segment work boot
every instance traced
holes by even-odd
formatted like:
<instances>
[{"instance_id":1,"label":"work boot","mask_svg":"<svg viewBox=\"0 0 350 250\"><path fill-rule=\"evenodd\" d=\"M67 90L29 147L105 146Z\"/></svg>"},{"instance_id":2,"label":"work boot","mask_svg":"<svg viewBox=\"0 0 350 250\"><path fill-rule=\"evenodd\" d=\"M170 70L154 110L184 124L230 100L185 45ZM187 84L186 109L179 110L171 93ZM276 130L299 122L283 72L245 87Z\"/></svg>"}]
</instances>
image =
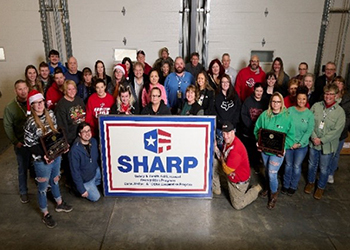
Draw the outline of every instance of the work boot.
<instances>
[{"instance_id":1,"label":"work boot","mask_svg":"<svg viewBox=\"0 0 350 250\"><path fill-rule=\"evenodd\" d=\"M308 194L310 194L314 188L314 185L316 184L312 183L307 183L307 184L304 189L304 192Z\"/></svg>"},{"instance_id":2,"label":"work boot","mask_svg":"<svg viewBox=\"0 0 350 250\"><path fill-rule=\"evenodd\" d=\"M259 193L260 198L261 197L262 198L266 198L268 195L269 190L267 189L265 189L263 190Z\"/></svg>"},{"instance_id":3,"label":"work boot","mask_svg":"<svg viewBox=\"0 0 350 250\"><path fill-rule=\"evenodd\" d=\"M317 188L315 193L314 196L315 199L320 200L321 199L323 195L324 189L318 188Z\"/></svg>"},{"instance_id":4,"label":"work boot","mask_svg":"<svg viewBox=\"0 0 350 250\"><path fill-rule=\"evenodd\" d=\"M268 204L267 208L271 210L272 209L275 207L277 200L277 194L279 193L275 192L277 193L272 193L271 196L270 200Z\"/></svg>"}]
</instances>

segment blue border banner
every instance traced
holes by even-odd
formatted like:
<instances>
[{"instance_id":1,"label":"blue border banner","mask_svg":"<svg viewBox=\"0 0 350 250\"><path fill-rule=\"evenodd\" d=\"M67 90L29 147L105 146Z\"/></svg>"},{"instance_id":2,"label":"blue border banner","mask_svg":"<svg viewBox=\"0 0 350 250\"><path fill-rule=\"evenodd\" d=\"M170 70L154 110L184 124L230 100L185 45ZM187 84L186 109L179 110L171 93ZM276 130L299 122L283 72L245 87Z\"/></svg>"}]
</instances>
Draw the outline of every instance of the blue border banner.
<instances>
[{"instance_id":1,"label":"blue border banner","mask_svg":"<svg viewBox=\"0 0 350 250\"><path fill-rule=\"evenodd\" d=\"M105 196L143 196L166 197L181 197L212 198L212 174L215 128L215 116L100 116L99 121L102 159L104 191Z\"/></svg>"}]
</instances>

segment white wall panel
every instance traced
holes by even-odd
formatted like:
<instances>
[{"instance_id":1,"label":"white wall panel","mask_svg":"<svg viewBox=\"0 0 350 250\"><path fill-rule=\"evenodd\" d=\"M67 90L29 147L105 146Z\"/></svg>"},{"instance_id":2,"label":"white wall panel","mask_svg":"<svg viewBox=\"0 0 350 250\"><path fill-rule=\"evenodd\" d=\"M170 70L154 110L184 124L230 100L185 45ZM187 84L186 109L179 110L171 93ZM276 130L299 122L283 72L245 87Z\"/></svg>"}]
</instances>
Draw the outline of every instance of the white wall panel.
<instances>
[{"instance_id":1,"label":"white wall panel","mask_svg":"<svg viewBox=\"0 0 350 250\"><path fill-rule=\"evenodd\" d=\"M77 57L80 69L86 66L93 68L94 64L97 59L101 59L105 62L108 74L111 74L113 63L113 48L126 49L141 49L145 51L146 55L146 61L151 65L158 57L158 53L159 49L165 46L170 50L170 56L174 57L178 55L179 27L179 17L180 1L166 1L156 0L144 1L130 0L126 1L106 0L101 1L89 0L82 1L69 1L68 5L72 35L73 55ZM124 6L126 10L125 17L121 12ZM127 40L126 46L122 43L124 36ZM136 54L135 57L130 59L136 60Z\"/></svg>"},{"instance_id":2,"label":"white wall panel","mask_svg":"<svg viewBox=\"0 0 350 250\"><path fill-rule=\"evenodd\" d=\"M39 9L37 0L13 0L9 1L5 0L0 0L0 47L4 47L5 51L6 61L0 61L0 91L2 92L2 96L0 99L0 117L3 117L3 112L7 103L13 99L15 95L13 89L14 82L19 79L24 79L24 75L25 67L30 64L34 64L37 68L41 61L45 60L44 55L44 47L42 42L42 38Z\"/></svg>"},{"instance_id":3,"label":"white wall panel","mask_svg":"<svg viewBox=\"0 0 350 250\"><path fill-rule=\"evenodd\" d=\"M221 59L221 55L226 52L231 53L231 66L237 69L244 67L248 64L251 50L274 50L274 57L278 56L282 58L284 62L286 72L292 76L296 74L298 64L302 61L307 61L312 71L314 66L323 7L323 2L316 0L305 1L301 0L288 1L288 0L268 0L261 1L247 0L243 1L235 0L223 0L219 1L212 1L211 5L209 39L209 60L217 57ZM264 70L270 70L271 65L263 65ZM266 43L264 48L261 43L264 37ZM264 14L266 7L268 11L267 18Z\"/></svg>"}]
</instances>

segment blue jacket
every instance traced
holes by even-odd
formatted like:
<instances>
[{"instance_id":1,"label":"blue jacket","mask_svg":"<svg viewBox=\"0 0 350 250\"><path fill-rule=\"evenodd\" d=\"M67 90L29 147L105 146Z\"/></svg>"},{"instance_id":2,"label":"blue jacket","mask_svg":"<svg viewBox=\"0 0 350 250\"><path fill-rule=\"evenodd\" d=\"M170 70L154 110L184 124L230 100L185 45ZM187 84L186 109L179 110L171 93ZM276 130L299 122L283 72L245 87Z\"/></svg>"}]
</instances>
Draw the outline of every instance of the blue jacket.
<instances>
[{"instance_id":1,"label":"blue jacket","mask_svg":"<svg viewBox=\"0 0 350 250\"><path fill-rule=\"evenodd\" d=\"M83 194L86 190L83 184L93 179L96 174L96 170L99 166L98 161L99 163L99 155L98 151L97 142L95 138L91 138L90 143L90 155L87 151L84 146L81 142L78 136L72 145L69 154L69 158L71 171L74 182L80 194Z\"/></svg>"}]
</instances>

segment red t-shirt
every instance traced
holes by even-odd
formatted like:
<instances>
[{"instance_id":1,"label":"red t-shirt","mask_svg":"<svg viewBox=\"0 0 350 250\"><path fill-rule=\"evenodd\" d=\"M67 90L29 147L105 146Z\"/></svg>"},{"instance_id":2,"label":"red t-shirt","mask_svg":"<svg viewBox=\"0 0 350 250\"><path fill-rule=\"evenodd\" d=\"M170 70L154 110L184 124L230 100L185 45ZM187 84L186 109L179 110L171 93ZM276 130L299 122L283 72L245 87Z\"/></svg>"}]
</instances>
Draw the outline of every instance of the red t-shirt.
<instances>
[{"instance_id":1,"label":"red t-shirt","mask_svg":"<svg viewBox=\"0 0 350 250\"><path fill-rule=\"evenodd\" d=\"M237 183L240 182L244 182L248 180L250 176L250 168L248 155L245 147L238 137L236 137L230 145L225 144L223 149L223 153L226 164L230 169L232 169L235 174L233 178L230 176L228 176L231 182Z\"/></svg>"},{"instance_id":2,"label":"red t-shirt","mask_svg":"<svg viewBox=\"0 0 350 250\"><path fill-rule=\"evenodd\" d=\"M85 121L89 123L91 126L92 136L95 136L94 137L98 135L98 115L108 115L110 111L110 109L114 103L115 101L113 97L108 92L104 98L100 98L97 94L98 93L93 93L89 98L86 107L86 116Z\"/></svg>"}]
</instances>

